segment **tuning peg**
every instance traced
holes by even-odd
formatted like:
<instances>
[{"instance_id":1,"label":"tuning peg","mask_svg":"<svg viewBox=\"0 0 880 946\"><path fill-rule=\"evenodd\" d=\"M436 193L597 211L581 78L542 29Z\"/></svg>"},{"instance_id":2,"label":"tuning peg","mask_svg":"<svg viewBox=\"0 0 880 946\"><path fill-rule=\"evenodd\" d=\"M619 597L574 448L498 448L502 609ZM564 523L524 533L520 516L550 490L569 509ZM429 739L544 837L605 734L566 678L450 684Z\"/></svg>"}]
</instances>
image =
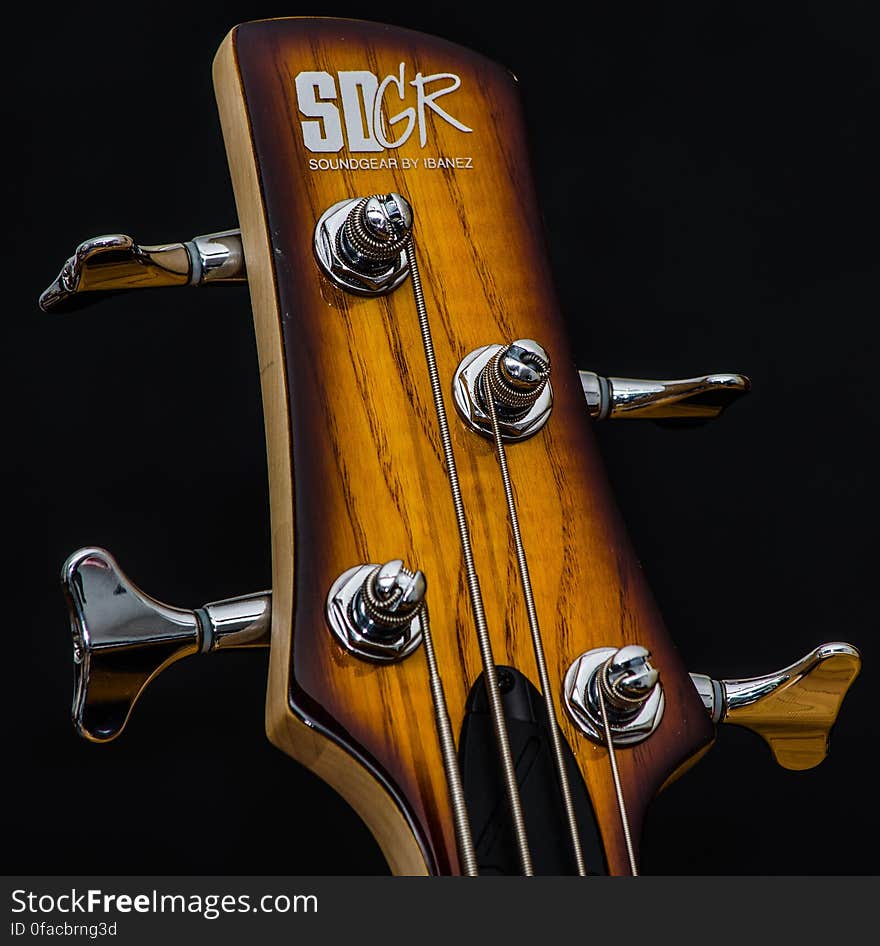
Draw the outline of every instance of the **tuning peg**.
<instances>
[{"instance_id":1,"label":"tuning peg","mask_svg":"<svg viewBox=\"0 0 880 946\"><path fill-rule=\"evenodd\" d=\"M670 423L680 422L685 425L701 424L717 417L732 403L750 390L749 378L739 374L715 374L686 379L665 381L604 377L590 371L580 371L579 375L590 414L596 420L627 418L648 419Z\"/></svg>"},{"instance_id":2,"label":"tuning peg","mask_svg":"<svg viewBox=\"0 0 880 946\"><path fill-rule=\"evenodd\" d=\"M193 611L169 607L144 594L124 575L111 554L100 548L84 548L70 555L62 569L62 584L69 608L73 638L75 679L72 712L75 727L82 737L94 742L108 742L123 731L133 707L148 683L168 666L189 655L231 648L268 646L271 594L267 592L211 603Z\"/></svg>"},{"instance_id":3,"label":"tuning peg","mask_svg":"<svg viewBox=\"0 0 880 946\"><path fill-rule=\"evenodd\" d=\"M714 723L730 723L751 729L767 742L778 764L787 769L802 770L816 766L827 757L829 736L847 691L862 667L859 651L848 643L834 642L821 645L790 666L764 676L732 680L715 680L703 674L690 675Z\"/></svg>"},{"instance_id":4,"label":"tuning peg","mask_svg":"<svg viewBox=\"0 0 880 946\"><path fill-rule=\"evenodd\" d=\"M127 235L113 234L96 237L82 242L64 265L57 278L40 296L39 305L44 312L61 312L74 310L123 290L161 287L244 284L247 278L240 231L236 229L196 237L187 242L147 246L139 246Z\"/></svg>"}]
</instances>

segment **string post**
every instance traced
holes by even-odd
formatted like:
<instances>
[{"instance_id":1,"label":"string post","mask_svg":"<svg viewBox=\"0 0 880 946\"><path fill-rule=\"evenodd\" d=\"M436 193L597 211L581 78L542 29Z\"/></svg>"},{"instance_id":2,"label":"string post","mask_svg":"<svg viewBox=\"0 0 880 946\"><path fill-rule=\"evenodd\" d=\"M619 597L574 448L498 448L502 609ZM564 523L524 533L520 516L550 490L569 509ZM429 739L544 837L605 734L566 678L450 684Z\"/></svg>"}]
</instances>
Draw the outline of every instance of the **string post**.
<instances>
[{"instance_id":1,"label":"string post","mask_svg":"<svg viewBox=\"0 0 880 946\"><path fill-rule=\"evenodd\" d=\"M553 396L550 381L550 356L539 343L531 339L519 339L507 345L497 344L484 346L471 352L460 362L453 379L453 394L458 413L470 429L494 440L495 434L492 416L494 412L500 437L506 442L521 441L536 434L548 421L552 410Z\"/></svg>"},{"instance_id":2,"label":"string post","mask_svg":"<svg viewBox=\"0 0 880 946\"><path fill-rule=\"evenodd\" d=\"M359 594L355 596L352 605L363 625L362 629L373 628L373 634L397 630L401 627L409 625L423 606L427 589L427 581L421 570L411 571L405 568L402 560L396 559L375 568L365 580Z\"/></svg>"},{"instance_id":3,"label":"string post","mask_svg":"<svg viewBox=\"0 0 880 946\"><path fill-rule=\"evenodd\" d=\"M327 597L325 614L332 632L347 651L362 659L377 662L391 662L401 660L413 653L422 642L427 610L426 599L427 581L422 571L409 571L400 558L381 564L369 563L355 566L342 573L333 584Z\"/></svg>"},{"instance_id":4,"label":"string post","mask_svg":"<svg viewBox=\"0 0 880 946\"><path fill-rule=\"evenodd\" d=\"M567 711L581 731L596 743L605 744L605 726L606 720L616 747L633 746L646 739L659 727L665 708L665 696L659 673L650 663L650 651L639 645L626 645L620 648L604 647L588 651L575 660L566 673L563 690Z\"/></svg>"},{"instance_id":5,"label":"string post","mask_svg":"<svg viewBox=\"0 0 880 946\"><path fill-rule=\"evenodd\" d=\"M599 684L602 688L606 702L620 713L631 713L641 707L650 696L659 680L659 673L650 663L650 651L639 645L628 645L614 652L604 664L599 677Z\"/></svg>"},{"instance_id":6,"label":"string post","mask_svg":"<svg viewBox=\"0 0 880 946\"><path fill-rule=\"evenodd\" d=\"M412 237L413 213L410 204L399 194L392 192L342 200L328 208L319 219L315 227L313 247L319 266L332 283L343 290L362 296L378 296L392 292L408 278L410 271L406 248Z\"/></svg>"},{"instance_id":7,"label":"string post","mask_svg":"<svg viewBox=\"0 0 880 946\"><path fill-rule=\"evenodd\" d=\"M548 383L550 375L550 359L544 348L537 342L531 339L518 339L497 352L480 373L477 391L488 413L489 398L493 401L496 410L508 422L515 421L527 415L537 402Z\"/></svg>"},{"instance_id":8,"label":"string post","mask_svg":"<svg viewBox=\"0 0 880 946\"><path fill-rule=\"evenodd\" d=\"M413 222L413 213L410 205L400 194L393 193L377 194L358 200L348 212L345 221L337 236L339 252L354 269L367 271L382 272L400 256L411 234Z\"/></svg>"}]
</instances>

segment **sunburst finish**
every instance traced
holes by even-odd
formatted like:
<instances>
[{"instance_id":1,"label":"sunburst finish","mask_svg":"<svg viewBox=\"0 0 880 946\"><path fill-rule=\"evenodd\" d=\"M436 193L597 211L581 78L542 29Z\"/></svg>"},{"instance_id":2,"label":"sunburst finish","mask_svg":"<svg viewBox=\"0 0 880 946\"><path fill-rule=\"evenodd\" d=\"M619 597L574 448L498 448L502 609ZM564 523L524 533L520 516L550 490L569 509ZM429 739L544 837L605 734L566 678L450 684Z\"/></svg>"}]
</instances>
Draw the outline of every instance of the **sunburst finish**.
<instances>
[{"instance_id":1,"label":"sunburst finish","mask_svg":"<svg viewBox=\"0 0 880 946\"><path fill-rule=\"evenodd\" d=\"M342 650L323 617L327 591L339 573L356 564L400 557L426 573L432 628L453 727L458 733L468 690L482 671L456 525L410 285L382 298L360 298L336 288L320 273L311 248L316 220L342 198L396 190L408 199L415 211L415 239L496 662L514 666L538 683L496 456L491 443L467 429L454 412L450 383L461 358L477 347L527 336L539 340L552 357L554 405L550 421L537 435L507 450L561 730L572 747L592 799L612 873L626 873L627 861L606 751L582 736L562 709L561 682L570 663L589 648L639 643L651 650L665 688L667 707L658 731L646 742L617 754L635 836L649 800L662 784L712 741L712 726L660 618L616 509L599 458L547 262L515 77L471 51L427 36L382 25L331 19L292 19L244 24L227 37L215 61L215 81L246 254L260 357L269 459L273 547L273 629L267 728L274 743L333 784L365 818L396 873L459 873L445 778L435 731L423 653L385 667L365 662ZM465 132L426 109L424 148L416 130L400 148L365 154L310 152L304 144L294 78L302 71L368 70L380 78L398 74L402 62L407 76L455 73L462 86L437 102L472 132ZM322 170L315 159L361 158L356 169ZM389 91L391 112L416 102L409 86L405 104ZM440 167L427 167L425 159L449 158Z\"/></svg>"}]
</instances>

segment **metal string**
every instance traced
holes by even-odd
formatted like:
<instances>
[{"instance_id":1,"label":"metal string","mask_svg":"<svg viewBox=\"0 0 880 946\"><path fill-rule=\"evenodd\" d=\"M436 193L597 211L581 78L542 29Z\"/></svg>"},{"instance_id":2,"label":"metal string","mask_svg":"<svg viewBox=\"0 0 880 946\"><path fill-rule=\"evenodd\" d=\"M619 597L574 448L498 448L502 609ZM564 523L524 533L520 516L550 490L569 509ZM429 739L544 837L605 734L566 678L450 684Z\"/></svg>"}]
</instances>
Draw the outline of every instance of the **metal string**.
<instances>
[{"instance_id":1,"label":"metal string","mask_svg":"<svg viewBox=\"0 0 880 946\"><path fill-rule=\"evenodd\" d=\"M629 824L621 782L617 765L612 733L608 721L604 697L601 685L597 685L598 700L603 723L614 785L624 838L632 876L638 876L638 872L633 848ZM604 668L599 670L600 674L604 672Z\"/></svg>"},{"instance_id":2,"label":"metal string","mask_svg":"<svg viewBox=\"0 0 880 946\"><path fill-rule=\"evenodd\" d=\"M512 532L533 646L545 708L553 755L574 858L578 875L585 876L587 872L581 846L568 777L562 752L557 719L526 556L520 531L515 501L506 457L506 453L498 421L495 401L488 383L485 388L493 435L507 503L510 527Z\"/></svg>"},{"instance_id":3,"label":"metal string","mask_svg":"<svg viewBox=\"0 0 880 946\"><path fill-rule=\"evenodd\" d=\"M472 838L454 740L441 678L437 666L430 626L427 606L423 606L420 616L432 698L437 728L451 802L455 834L463 871L468 876L478 876L478 866Z\"/></svg>"},{"instance_id":4,"label":"metal string","mask_svg":"<svg viewBox=\"0 0 880 946\"><path fill-rule=\"evenodd\" d=\"M498 688L496 668L477 574L474 563L468 525L464 510L447 417L415 250L414 241L411 236L405 248L432 392L465 565L466 578L475 622L490 713L498 750L506 793L512 819L522 875L533 876L533 869L507 728Z\"/></svg>"}]
</instances>

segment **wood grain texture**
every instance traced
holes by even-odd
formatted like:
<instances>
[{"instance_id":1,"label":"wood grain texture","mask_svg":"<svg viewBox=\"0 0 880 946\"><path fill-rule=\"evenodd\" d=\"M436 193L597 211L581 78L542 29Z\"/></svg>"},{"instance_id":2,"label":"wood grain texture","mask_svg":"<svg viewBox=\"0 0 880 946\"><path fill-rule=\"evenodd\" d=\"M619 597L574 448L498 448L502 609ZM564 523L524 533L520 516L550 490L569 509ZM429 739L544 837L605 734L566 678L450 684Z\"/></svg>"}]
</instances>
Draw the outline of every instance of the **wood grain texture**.
<instances>
[{"instance_id":1,"label":"wood grain texture","mask_svg":"<svg viewBox=\"0 0 880 946\"><path fill-rule=\"evenodd\" d=\"M546 259L515 81L510 73L471 52L432 37L375 24L323 19L292 19L244 24L228 36L215 61L215 83L245 246L260 358L269 460L273 547L273 635L266 724L271 740L336 786L366 820L396 873L459 872L443 769L436 739L424 658L420 651L399 665L379 667L356 659L339 648L324 622L325 596L335 578L351 565L400 557L426 573L437 656L455 732L461 725L465 696L481 669L454 515L413 300L408 286L378 300L345 295L320 275L311 249L315 221L328 206L346 197L398 190L416 210L415 233L438 361L496 662L514 666L538 682L498 467L491 443L465 429L452 406L451 378L462 357L481 345L524 337L537 338L553 358L554 411L541 434L507 450L551 678L560 683L573 659L590 648L640 642L651 650L666 689L667 713L651 740L617 753L635 837L656 789L712 739L712 728L659 616L613 503L595 446ZM310 170L293 81L302 70L368 70L380 77L397 73L403 62L408 75L452 72L461 77L461 88L440 103L474 132L467 134L429 115L424 149L415 134L392 155L421 162L411 169ZM606 751L583 738L560 708L561 727L576 756L594 804L612 873L626 873L625 854ZM472 168L425 168L424 158L471 157Z\"/></svg>"}]
</instances>

